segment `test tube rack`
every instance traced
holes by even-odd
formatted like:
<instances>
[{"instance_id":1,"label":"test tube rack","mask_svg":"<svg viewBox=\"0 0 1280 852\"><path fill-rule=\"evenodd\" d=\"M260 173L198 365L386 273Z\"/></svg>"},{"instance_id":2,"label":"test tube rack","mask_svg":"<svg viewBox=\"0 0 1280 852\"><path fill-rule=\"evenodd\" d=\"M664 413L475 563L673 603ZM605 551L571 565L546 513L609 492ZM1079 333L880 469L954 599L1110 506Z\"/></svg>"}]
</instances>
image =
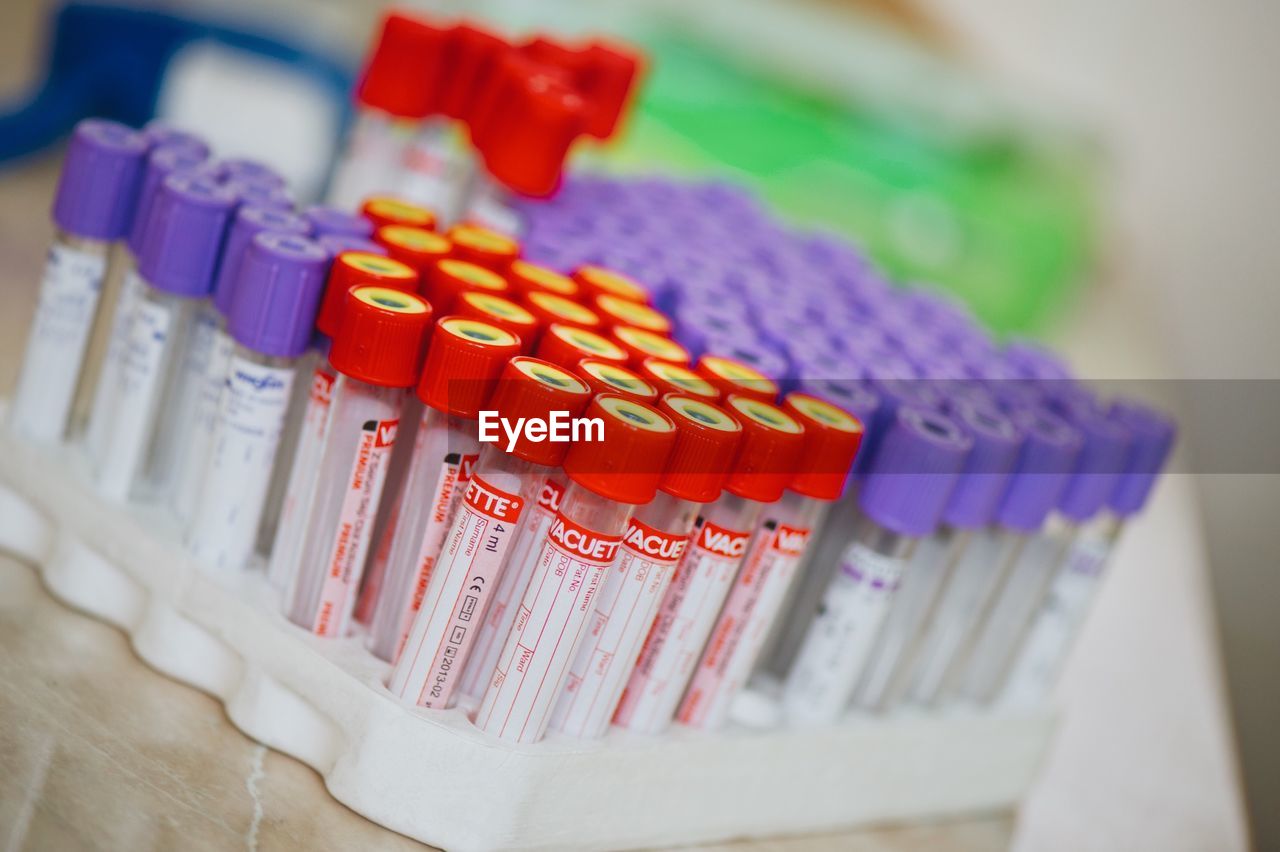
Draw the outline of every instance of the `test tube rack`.
<instances>
[{"instance_id":1,"label":"test tube rack","mask_svg":"<svg viewBox=\"0 0 1280 852\"><path fill-rule=\"evenodd\" d=\"M631 848L816 832L1014 808L1033 780L1053 732L1054 718L1049 710L1015 715L968 712L878 717L853 716L827 727L758 731L735 728L711 734L676 727L659 738L613 730L601 741L586 742L553 735L533 746L505 744L474 729L462 710L426 711L399 704L383 687L390 667L363 650L363 637L324 641L292 625L279 613L276 593L259 570L215 582L184 553L174 524L161 509L111 504L96 496L75 448L37 450L0 428L0 550L37 568L47 589L65 604L125 631L137 656L158 672L219 699L231 723L251 738L315 768L334 798L372 821L410 837L451 850Z\"/></svg>"}]
</instances>

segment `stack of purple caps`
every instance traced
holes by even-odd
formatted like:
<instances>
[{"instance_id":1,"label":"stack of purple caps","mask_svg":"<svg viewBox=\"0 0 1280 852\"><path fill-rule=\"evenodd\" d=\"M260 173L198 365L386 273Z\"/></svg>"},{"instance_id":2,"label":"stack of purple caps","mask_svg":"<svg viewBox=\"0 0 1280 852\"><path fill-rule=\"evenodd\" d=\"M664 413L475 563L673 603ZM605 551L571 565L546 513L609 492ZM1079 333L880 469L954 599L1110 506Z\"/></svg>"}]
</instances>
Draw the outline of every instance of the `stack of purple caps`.
<instances>
[{"instance_id":1,"label":"stack of purple caps","mask_svg":"<svg viewBox=\"0 0 1280 852\"><path fill-rule=\"evenodd\" d=\"M266 232L283 233L305 236L309 235L312 226L307 220L295 214L282 210L243 205L236 210L224 242L212 294L212 300L216 309L225 316L229 314L236 292L243 278L242 263L248 248L256 235Z\"/></svg>"}]
</instances>

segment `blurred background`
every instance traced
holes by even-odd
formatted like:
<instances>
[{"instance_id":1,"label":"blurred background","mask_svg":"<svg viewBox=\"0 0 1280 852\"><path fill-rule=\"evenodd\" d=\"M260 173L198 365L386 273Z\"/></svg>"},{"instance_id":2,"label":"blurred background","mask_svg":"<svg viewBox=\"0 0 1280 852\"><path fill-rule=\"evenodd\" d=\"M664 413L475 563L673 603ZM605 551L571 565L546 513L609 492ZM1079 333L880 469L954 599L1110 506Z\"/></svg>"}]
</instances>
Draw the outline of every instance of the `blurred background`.
<instances>
[{"instance_id":1,"label":"blurred background","mask_svg":"<svg viewBox=\"0 0 1280 852\"><path fill-rule=\"evenodd\" d=\"M1178 503L1148 535L1165 537L1171 563L1114 583L1079 656L1100 661L1140 649L1135 663L1067 680L1084 707L1069 719L1045 780L1012 831L935 838L927 848L1130 848L1229 849L1253 846L1280 849L1280 736L1280 622L1271 611L1280 589L1280 461L1267 437L1279 429L1280 318L1280 174L1271 161L1280 146L1280 118L1274 102L1280 6L1259 0L1220 3L901 0L487 0L396 4L485 20L505 32L609 33L641 45L650 58L648 74L627 130L606 147L579 152L574 168L722 176L751 185L784 219L848 234L896 281L927 281L953 291L999 333L1042 337L1066 352L1080 376L1101 381L1138 381L1178 413L1182 427ZM319 197L351 113L348 92L384 4L366 0L183 0L99 4L0 1L0 275L4 289L0 388L11 387L49 231L48 211L61 139L82 115L107 114L138 125L156 114L207 136L222 156L257 156L285 172L303 197ZM1176 774L1151 763L1131 768L1132 789L1116 782L1116 765L1176 753ZM1130 753L1124 747L1164 713L1176 720ZM1109 704L1096 698L1109 678L1138 679ZM1089 815L1108 814L1115 822L1089 825Z\"/></svg>"}]
</instances>

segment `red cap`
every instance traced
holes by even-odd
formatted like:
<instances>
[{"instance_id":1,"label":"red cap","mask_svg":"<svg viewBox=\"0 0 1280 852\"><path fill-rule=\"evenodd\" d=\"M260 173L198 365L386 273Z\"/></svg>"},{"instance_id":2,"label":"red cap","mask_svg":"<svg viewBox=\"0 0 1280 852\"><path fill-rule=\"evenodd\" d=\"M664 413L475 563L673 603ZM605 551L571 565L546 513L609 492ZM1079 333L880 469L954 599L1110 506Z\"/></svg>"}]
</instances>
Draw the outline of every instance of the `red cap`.
<instances>
[{"instance_id":1,"label":"red cap","mask_svg":"<svg viewBox=\"0 0 1280 852\"><path fill-rule=\"evenodd\" d=\"M506 272L507 277L515 292L522 295L534 292L543 292L569 299L577 297L579 293L579 286L570 278L554 270L534 264L526 260L518 259L511 263Z\"/></svg>"},{"instance_id":2,"label":"red cap","mask_svg":"<svg viewBox=\"0 0 1280 852\"><path fill-rule=\"evenodd\" d=\"M544 326L556 323L574 326L590 330L602 330L602 321L594 311L570 299L550 293L536 291L525 294L524 303Z\"/></svg>"},{"instance_id":3,"label":"red cap","mask_svg":"<svg viewBox=\"0 0 1280 852\"><path fill-rule=\"evenodd\" d=\"M607 326L630 326L665 336L670 335L672 327L671 321L660 312L644 304L611 295L601 295L594 298L593 307Z\"/></svg>"},{"instance_id":4,"label":"red cap","mask_svg":"<svg viewBox=\"0 0 1280 852\"><path fill-rule=\"evenodd\" d=\"M545 421L550 419L552 412L571 418L579 417L591 398L591 390L581 379L559 366L525 356L518 356L507 362L489 404L501 417L513 422L519 418L537 418ZM560 466L569 444L544 440L533 443L522 431L510 454L530 462L550 467Z\"/></svg>"},{"instance_id":5,"label":"red cap","mask_svg":"<svg viewBox=\"0 0 1280 852\"><path fill-rule=\"evenodd\" d=\"M407 225L388 225L377 229L373 240L387 249L389 256L415 269L424 280L435 262L450 256L452 249L452 242L442 235L426 229Z\"/></svg>"},{"instance_id":6,"label":"red cap","mask_svg":"<svg viewBox=\"0 0 1280 852\"><path fill-rule=\"evenodd\" d=\"M429 230L435 228L436 218L434 213L423 207L401 199L390 196L373 196L366 199L361 207L361 214L372 222L376 230L389 225L405 225Z\"/></svg>"},{"instance_id":7,"label":"red cap","mask_svg":"<svg viewBox=\"0 0 1280 852\"><path fill-rule=\"evenodd\" d=\"M539 73L523 78L516 84L503 86L473 138L487 170L496 181L518 194L529 197L548 197L559 187L562 170L572 145L585 129L587 114L585 103L571 85L549 74Z\"/></svg>"},{"instance_id":8,"label":"red cap","mask_svg":"<svg viewBox=\"0 0 1280 852\"><path fill-rule=\"evenodd\" d=\"M573 326L554 323L546 327L541 337L536 351L539 358L573 369L583 358L593 358L623 365L627 362L627 355L618 345L594 332Z\"/></svg>"},{"instance_id":9,"label":"red cap","mask_svg":"<svg viewBox=\"0 0 1280 852\"><path fill-rule=\"evenodd\" d=\"M532 352L540 327L536 317L525 308L503 297L488 292L470 291L461 294L457 299L455 309L459 315L477 318L512 333L520 340L522 353Z\"/></svg>"},{"instance_id":10,"label":"red cap","mask_svg":"<svg viewBox=\"0 0 1280 852\"><path fill-rule=\"evenodd\" d=\"M514 260L518 259L520 251L519 243L511 238L484 227L468 224L458 224L447 230L447 236L453 241L455 257L484 267L504 275Z\"/></svg>"},{"instance_id":11,"label":"red cap","mask_svg":"<svg viewBox=\"0 0 1280 852\"><path fill-rule=\"evenodd\" d=\"M510 49L510 45L499 36L469 24L461 24L448 31L445 47L445 65L449 72L441 89L440 112L449 117L460 120L466 119L499 56Z\"/></svg>"},{"instance_id":12,"label":"red cap","mask_svg":"<svg viewBox=\"0 0 1280 852\"><path fill-rule=\"evenodd\" d=\"M606 140L615 133L622 117L626 113L632 93L643 66L642 56L619 45L596 40L589 45L586 51L588 68L583 86L584 94L590 105L590 114L587 133L597 138Z\"/></svg>"},{"instance_id":13,"label":"red cap","mask_svg":"<svg viewBox=\"0 0 1280 852\"><path fill-rule=\"evenodd\" d=\"M408 118L425 118L438 107L443 67L443 53L447 39L447 32L406 14L393 12L384 18L378 39L362 72L356 96L359 102L396 116Z\"/></svg>"},{"instance_id":14,"label":"red cap","mask_svg":"<svg viewBox=\"0 0 1280 852\"><path fill-rule=\"evenodd\" d=\"M720 496L738 450L743 431L739 422L717 406L696 397L680 394L665 394L658 405L676 424L678 435L659 488L672 496L701 503L710 503Z\"/></svg>"},{"instance_id":15,"label":"red cap","mask_svg":"<svg viewBox=\"0 0 1280 852\"><path fill-rule=\"evenodd\" d=\"M785 395L783 408L803 423L805 434L804 448L795 476L788 487L797 493L820 500L833 501L841 496L852 465L863 439L864 432L862 423L851 414L825 401L803 393L794 392Z\"/></svg>"},{"instance_id":16,"label":"red cap","mask_svg":"<svg viewBox=\"0 0 1280 852\"><path fill-rule=\"evenodd\" d=\"M492 128L505 126L500 120L502 112L507 109L514 99L521 97L519 91L528 81L540 76L571 84L571 80L561 69L541 63L518 49L508 47L494 56L482 80L478 83L467 111L466 121L472 146L478 151L482 151L489 140Z\"/></svg>"},{"instance_id":17,"label":"red cap","mask_svg":"<svg viewBox=\"0 0 1280 852\"><path fill-rule=\"evenodd\" d=\"M574 271L573 278L582 288L584 300L591 300L598 296L609 295L646 305L652 302L649 291L643 286L629 277L617 272L593 265L584 265Z\"/></svg>"},{"instance_id":18,"label":"red cap","mask_svg":"<svg viewBox=\"0 0 1280 852\"><path fill-rule=\"evenodd\" d=\"M732 394L749 396L771 404L777 397L780 388L775 382L748 365L734 360L712 355L704 355L699 360L696 368L697 372L718 388L726 397Z\"/></svg>"},{"instance_id":19,"label":"red cap","mask_svg":"<svg viewBox=\"0 0 1280 852\"><path fill-rule=\"evenodd\" d=\"M664 336L642 329L629 326L616 326L611 331L611 337L629 354L632 363L638 366L650 357L676 364L687 365L691 362L691 356L683 346Z\"/></svg>"},{"instance_id":20,"label":"red cap","mask_svg":"<svg viewBox=\"0 0 1280 852\"><path fill-rule=\"evenodd\" d=\"M424 280L424 294L436 309L443 312L456 312L457 297L463 292L478 291L500 294L506 293L509 287L505 279L499 274L481 266L455 258L447 258L436 263Z\"/></svg>"},{"instance_id":21,"label":"red cap","mask_svg":"<svg viewBox=\"0 0 1280 852\"><path fill-rule=\"evenodd\" d=\"M519 46L519 51L537 63L553 67L562 71L575 83L584 78L588 70L588 55L584 49L567 45L545 34L539 34Z\"/></svg>"},{"instance_id":22,"label":"red cap","mask_svg":"<svg viewBox=\"0 0 1280 852\"><path fill-rule=\"evenodd\" d=\"M805 440L805 430L800 421L776 406L748 396L734 395L727 398L726 409L743 427L741 446L724 488L737 496L766 503L778 500L795 475Z\"/></svg>"},{"instance_id":23,"label":"red cap","mask_svg":"<svg viewBox=\"0 0 1280 852\"><path fill-rule=\"evenodd\" d=\"M348 291L338 331L334 336L330 354L330 364L340 373L370 384L387 387L410 387L417 381L432 314L431 305L414 294L379 286L358 286Z\"/></svg>"},{"instance_id":24,"label":"red cap","mask_svg":"<svg viewBox=\"0 0 1280 852\"><path fill-rule=\"evenodd\" d=\"M721 396L719 389L702 377L685 366L654 358L647 358L639 365L638 372L642 377L652 381L658 386L661 393L675 393L692 396L710 402L716 402Z\"/></svg>"},{"instance_id":25,"label":"red cap","mask_svg":"<svg viewBox=\"0 0 1280 852\"><path fill-rule=\"evenodd\" d=\"M422 402L442 412L467 419L475 419L490 397L506 363L519 353L519 339L511 333L490 324L468 317L451 316L439 320L429 346L417 393Z\"/></svg>"},{"instance_id":26,"label":"red cap","mask_svg":"<svg viewBox=\"0 0 1280 852\"><path fill-rule=\"evenodd\" d=\"M629 370L613 362L597 358L585 358L579 362L575 370L576 374L586 382L595 394L613 393L641 402L656 403L658 396L657 387Z\"/></svg>"},{"instance_id":27,"label":"red cap","mask_svg":"<svg viewBox=\"0 0 1280 852\"><path fill-rule=\"evenodd\" d=\"M332 338L338 331L348 291L356 286L375 285L405 292L416 292L419 285L419 276L412 268L396 260L365 252L349 252L340 253L331 266L324 294L316 321L317 330Z\"/></svg>"},{"instance_id":28,"label":"red cap","mask_svg":"<svg viewBox=\"0 0 1280 852\"><path fill-rule=\"evenodd\" d=\"M564 460L564 470L571 480L598 495L617 502L637 505L647 503L654 497L676 437L676 428L671 419L655 408L616 394L601 394L590 402L585 417L603 420L603 440L586 440L573 443Z\"/></svg>"}]
</instances>

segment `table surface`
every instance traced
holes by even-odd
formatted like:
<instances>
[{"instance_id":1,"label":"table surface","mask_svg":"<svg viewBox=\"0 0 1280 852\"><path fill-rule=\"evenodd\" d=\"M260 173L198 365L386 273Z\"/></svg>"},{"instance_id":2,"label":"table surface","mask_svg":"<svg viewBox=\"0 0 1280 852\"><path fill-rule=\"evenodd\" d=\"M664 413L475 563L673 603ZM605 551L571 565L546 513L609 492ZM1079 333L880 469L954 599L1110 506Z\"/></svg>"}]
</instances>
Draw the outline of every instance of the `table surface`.
<instances>
[{"instance_id":1,"label":"table surface","mask_svg":"<svg viewBox=\"0 0 1280 852\"><path fill-rule=\"evenodd\" d=\"M55 603L28 568L0 557L0 733L0 835L7 849L127 849L345 848L408 849L422 846L368 822L331 799L313 770L248 740L229 724L215 700L152 672L133 655L122 633ZM759 841L723 847L780 850L989 850L1009 848L1039 852L1099 850L1241 850L1247 847L1213 628L1195 493L1189 477L1174 475L1161 484L1147 513L1123 537L1113 570L1059 689L1064 722L1038 782L1019 814L871 830L832 836ZM0 394L13 384L50 228L46 217L58 161L51 154L0 174ZM1124 287L1117 283L1092 293L1061 342L1082 375L1160 377L1166 373ZM0 3L0 93L17 86L32 65L37 2Z\"/></svg>"}]
</instances>

